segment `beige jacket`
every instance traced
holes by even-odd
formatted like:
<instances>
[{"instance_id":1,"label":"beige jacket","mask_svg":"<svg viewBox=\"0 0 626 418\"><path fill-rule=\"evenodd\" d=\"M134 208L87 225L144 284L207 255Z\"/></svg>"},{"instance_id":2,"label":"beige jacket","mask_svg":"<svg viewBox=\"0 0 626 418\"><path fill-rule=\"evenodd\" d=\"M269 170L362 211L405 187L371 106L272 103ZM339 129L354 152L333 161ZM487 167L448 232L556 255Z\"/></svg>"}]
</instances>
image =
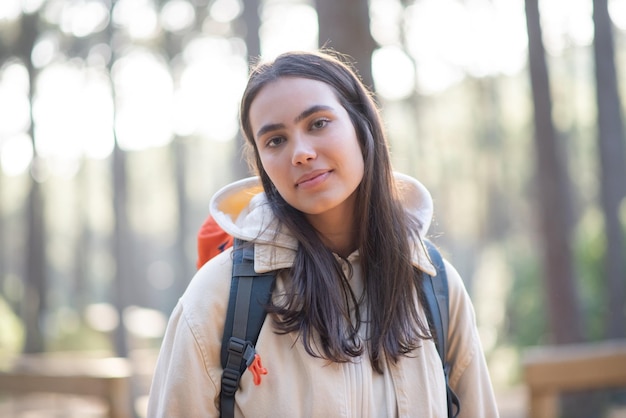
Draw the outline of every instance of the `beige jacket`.
<instances>
[{"instance_id":1,"label":"beige jacket","mask_svg":"<svg viewBox=\"0 0 626 418\"><path fill-rule=\"evenodd\" d=\"M265 320L256 348L267 371L258 386L254 385L251 372L244 373L236 398L236 417L335 418L400 417L447 418L445 385L441 362L433 342L428 340L410 356L404 357L397 363L387 362L382 375L373 371L367 353L349 363L336 364L308 355L295 335L278 335L272 331L272 320ZM220 350L230 285L232 262L229 249L205 264L197 273L172 313L163 341L152 384L148 408L148 417L219 417L218 404L221 377ZM477 332L472 304L457 271L446 261L450 298L450 319L447 356L451 366L450 385L461 400L461 418L490 418L498 415L488 372ZM248 240L257 238L255 246L255 271L266 272L291 266L297 244L287 231L277 231L276 223L256 177L233 183L217 193L211 203L211 213L224 230L234 236ZM432 216L432 201L427 190L414 179L398 174L397 179L402 189L406 207L420 218L423 224L421 236L425 236ZM362 288L362 277L359 262L359 255L357 251L341 263L352 263L351 285L358 298ZM421 248L414 249L414 263L425 272L435 275L435 270ZM280 290L282 281L279 275L277 285Z\"/></svg>"}]
</instances>

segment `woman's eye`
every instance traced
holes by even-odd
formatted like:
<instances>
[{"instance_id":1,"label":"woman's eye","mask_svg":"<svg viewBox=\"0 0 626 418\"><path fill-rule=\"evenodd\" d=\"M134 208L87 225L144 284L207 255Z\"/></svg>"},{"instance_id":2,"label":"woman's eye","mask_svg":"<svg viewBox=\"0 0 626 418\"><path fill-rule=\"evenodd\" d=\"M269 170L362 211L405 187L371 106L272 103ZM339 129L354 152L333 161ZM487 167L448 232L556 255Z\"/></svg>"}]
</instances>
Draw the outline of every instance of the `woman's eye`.
<instances>
[{"instance_id":1,"label":"woman's eye","mask_svg":"<svg viewBox=\"0 0 626 418\"><path fill-rule=\"evenodd\" d=\"M329 120L325 118L321 119L319 119L314 121L311 126L312 126L312 129L320 129L324 127L328 124Z\"/></svg>"},{"instance_id":2,"label":"woman's eye","mask_svg":"<svg viewBox=\"0 0 626 418\"><path fill-rule=\"evenodd\" d=\"M277 137L272 137L267 140L266 142L266 146L269 147L275 147L279 145L283 142L284 142L284 138L279 136L275 136Z\"/></svg>"}]
</instances>

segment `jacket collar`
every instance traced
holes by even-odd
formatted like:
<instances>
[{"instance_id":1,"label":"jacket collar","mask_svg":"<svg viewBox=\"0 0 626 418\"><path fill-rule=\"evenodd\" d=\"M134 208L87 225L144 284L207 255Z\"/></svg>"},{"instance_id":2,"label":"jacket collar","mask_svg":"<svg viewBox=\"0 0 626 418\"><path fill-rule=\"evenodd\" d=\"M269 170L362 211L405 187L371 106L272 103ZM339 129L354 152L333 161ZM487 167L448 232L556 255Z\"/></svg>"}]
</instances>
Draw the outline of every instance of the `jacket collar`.
<instances>
[{"instance_id":1,"label":"jacket collar","mask_svg":"<svg viewBox=\"0 0 626 418\"><path fill-rule=\"evenodd\" d=\"M298 243L288 230L277 222L267 201L258 177L251 177L233 183L219 190L213 197L210 204L211 214L224 231L235 237L248 241L255 240L255 270L260 273L292 267ZM420 224L419 237L425 237L431 222L433 211L433 203L429 192L420 182L403 174L395 173L395 178L404 207L417 218ZM422 243L415 243L412 253L412 260L415 266L429 275L435 275L436 271Z\"/></svg>"}]
</instances>

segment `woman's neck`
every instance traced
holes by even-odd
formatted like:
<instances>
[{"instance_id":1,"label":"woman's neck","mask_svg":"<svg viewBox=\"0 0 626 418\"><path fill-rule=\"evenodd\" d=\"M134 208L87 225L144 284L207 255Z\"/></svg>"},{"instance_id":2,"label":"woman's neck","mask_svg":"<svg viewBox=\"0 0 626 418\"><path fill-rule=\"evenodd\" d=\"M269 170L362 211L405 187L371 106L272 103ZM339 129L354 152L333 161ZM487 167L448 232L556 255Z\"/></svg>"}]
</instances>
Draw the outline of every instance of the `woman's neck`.
<instances>
[{"instance_id":1,"label":"woman's neck","mask_svg":"<svg viewBox=\"0 0 626 418\"><path fill-rule=\"evenodd\" d=\"M320 235L322 242L333 252L343 257L347 257L357 249L357 239L358 228L354 224L354 208L344 206L334 209L321 214L315 215L307 215L308 220Z\"/></svg>"},{"instance_id":2,"label":"woman's neck","mask_svg":"<svg viewBox=\"0 0 626 418\"><path fill-rule=\"evenodd\" d=\"M342 257L346 258L357 249L355 235L356 235L354 230L350 230L343 232L335 232L325 233L320 230L320 235L323 243L333 252Z\"/></svg>"}]
</instances>

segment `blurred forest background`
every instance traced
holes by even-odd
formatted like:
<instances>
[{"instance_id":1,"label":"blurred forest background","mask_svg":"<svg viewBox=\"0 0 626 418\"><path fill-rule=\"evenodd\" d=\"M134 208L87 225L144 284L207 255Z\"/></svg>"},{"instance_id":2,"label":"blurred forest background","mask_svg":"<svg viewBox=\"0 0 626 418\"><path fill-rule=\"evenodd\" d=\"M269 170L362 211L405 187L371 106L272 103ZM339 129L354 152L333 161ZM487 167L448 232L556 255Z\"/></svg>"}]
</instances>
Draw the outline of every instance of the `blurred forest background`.
<instances>
[{"instance_id":1,"label":"blurred forest background","mask_svg":"<svg viewBox=\"0 0 626 418\"><path fill-rule=\"evenodd\" d=\"M170 311L194 274L197 232L208 213L208 200L219 187L250 174L240 155L237 110L250 63L293 49L314 50L323 44L352 56L365 82L375 90L387 125L395 168L420 179L433 193L436 217L431 235L459 270L474 301L482 339L496 388L514 386L520 382L520 358L525 347L620 338L625 337L626 259L626 177L623 99L626 95L626 0L22 0L0 1L0 359L23 353L95 350L126 357L136 348L157 350Z\"/></svg>"}]
</instances>

